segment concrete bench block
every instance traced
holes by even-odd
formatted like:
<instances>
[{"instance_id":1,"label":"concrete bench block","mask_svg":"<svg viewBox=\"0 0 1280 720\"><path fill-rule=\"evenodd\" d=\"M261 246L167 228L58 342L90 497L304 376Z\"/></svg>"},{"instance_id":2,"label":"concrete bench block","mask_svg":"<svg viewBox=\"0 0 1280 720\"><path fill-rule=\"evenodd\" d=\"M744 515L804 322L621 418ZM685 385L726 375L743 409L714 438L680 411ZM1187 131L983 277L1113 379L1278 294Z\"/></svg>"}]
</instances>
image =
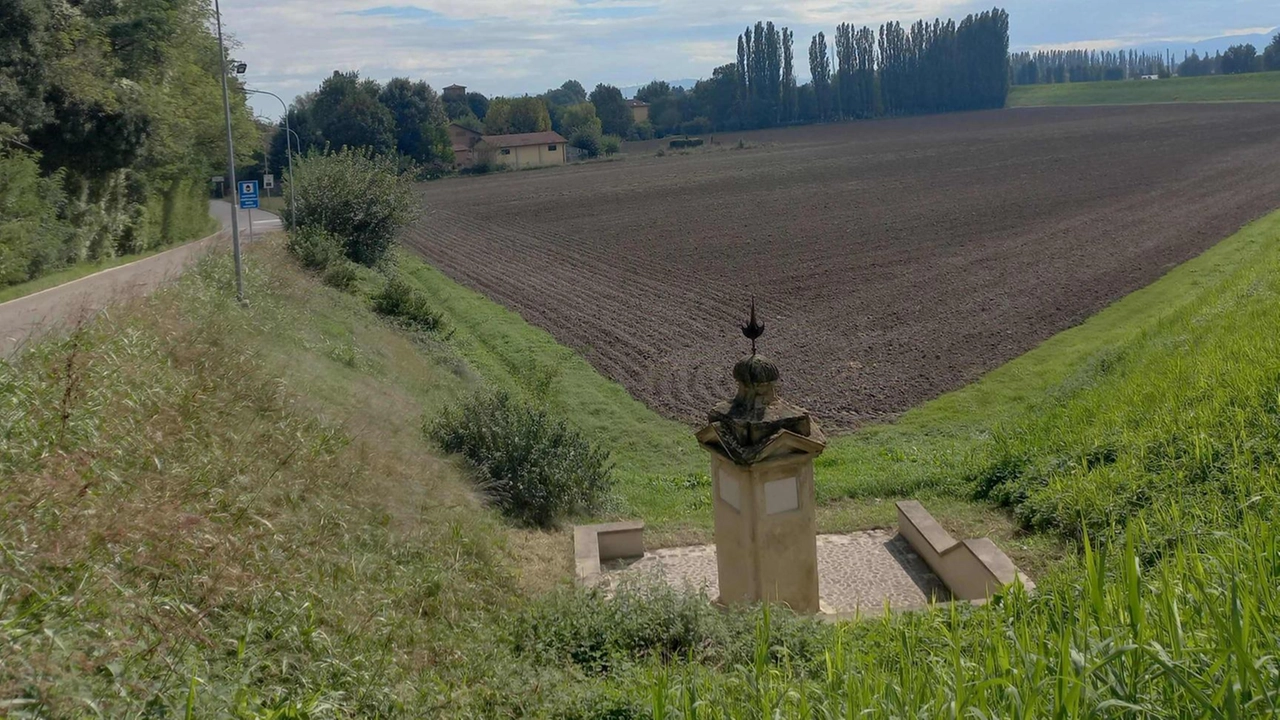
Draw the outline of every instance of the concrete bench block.
<instances>
[{"instance_id":1,"label":"concrete bench block","mask_svg":"<svg viewBox=\"0 0 1280 720\"><path fill-rule=\"evenodd\" d=\"M578 581L584 583L591 583L601 573L601 563L621 559L635 559L643 557L645 552L643 539L644 523L640 521L622 521L617 522L574 527L575 574Z\"/></svg>"},{"instance_id":2,"label":"concrete bench block","mask_svg":"<svg viewBox=\"0 0 1280 720\"><path fill-rule=\"evenodd\" d=\"M989 539L985 538L956 541L918 501L902 501L897 504L899 532L947 587L956 599L972 601L984 601L994 594L1015 583L1019 583L1030 592L1035 585L1018 571L1012 560Z\"/></svg>"}]
</instances>

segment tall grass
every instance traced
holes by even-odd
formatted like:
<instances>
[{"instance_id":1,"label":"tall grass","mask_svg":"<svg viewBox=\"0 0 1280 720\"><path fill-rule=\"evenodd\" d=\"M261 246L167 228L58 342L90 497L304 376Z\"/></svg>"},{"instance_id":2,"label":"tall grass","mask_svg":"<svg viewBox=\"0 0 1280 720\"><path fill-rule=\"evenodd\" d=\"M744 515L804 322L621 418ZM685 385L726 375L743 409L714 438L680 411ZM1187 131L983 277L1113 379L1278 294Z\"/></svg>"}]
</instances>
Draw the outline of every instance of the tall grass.
<instances>
[{"instance_id":1,"label":"tall grass","mask_svg":"<svg viewBox=\"0 0 1280 720\"><path fill-rule=\"evenodd\" d=\"M1280 659L1276 658L1280 605L1275 589L1280 572L1280 548L1272 518L1251 511L1240 527L1230 533L1182 540L1155 566L1144 566L1136 547L1148 538L1142 524L1132 524L1112 557L1086 542L1078 582L1061 582L1037 598L1013 592L982 608L955 605L936 611L846 625L834 630L823 653L823 666L816 672L803 672L787 662L769 662L766 657L772 641L769 613L758 614L757 661L722 670L676 663L654 664L642 685L653 719L843 718L1260 718L1280 715Z\"/></svg>"}]
</instances>

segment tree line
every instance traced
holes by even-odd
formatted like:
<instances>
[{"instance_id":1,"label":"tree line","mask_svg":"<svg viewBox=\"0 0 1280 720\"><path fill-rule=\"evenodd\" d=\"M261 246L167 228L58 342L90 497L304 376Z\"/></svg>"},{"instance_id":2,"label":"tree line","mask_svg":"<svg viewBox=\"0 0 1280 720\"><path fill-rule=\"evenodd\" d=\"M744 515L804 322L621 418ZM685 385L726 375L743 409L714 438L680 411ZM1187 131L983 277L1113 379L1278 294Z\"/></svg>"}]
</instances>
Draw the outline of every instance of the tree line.
<instances>
[{"instance_id":1,"label":"tree line","mask_svg":"<svg viewBox=\"0 0 1280 720\"><path fill-rule=\"evenodd\" d=\"M1009 88L1008 69L1009 20L1006 11L996 9L956 20L919 21L908 27L890 22L876 30L847 23L838 26L830 42L824 32L812 37L808 48L809 82L797 85L793 32L763 20L748 28L737 38L737 62L716 68L709 79L698 82L692 89L674 88L657 81L639 90L637 99L650 103L650 122L633 130L633 135L644 136L745 129L838 120L1003 107Z\"/></svg>"},{"instance_id":2,"label":"tree line","mask_svg":"<svg viewBox=\"0 0 1280 720\"><path fill-rule=\"evenodd\" d=\"M1013 53L1009 61L1012 84L1019 85L1128 80L1152 76L1166 78L1176 75L1186 77L1236 74L1280 70L1280 34L1277 34L1261 54L1252 44L1237 44L1213 55L1201 55L1194 51L1185 52L1180 62L1171 54L1130 51L1100 51L1076 49Z\"/></svg>"},{"instance_id":3,"label":"tree line","mask_svg":"<svg viewBox=\"0 0 1280 720\"><path fill-rule=\"evenodd\" d=\"M824 32L811 39L808 59L811 81L798 85L793 31L762 20L737 37L737 61L714 69L710 77L687 89L656 80L641 88L634 98L649 105L648 119L638 122L619 88L602 83L589 92L575 79L537 95L489 98L474 92L445 100L427 83L398 77L384 86L353 73L336 72L316 90L297 99L288 119L299 134L302 149L348 146L396 154L432 175L447 170L453 161L446 128L451 122L490 135L555 131L589 156L615 151L621 139L641 140L678 133L690 134L837 120L1002 107L1008 92L1009 17L1005 11L996 9L955 20L920 21L908 27L890 22L875 30L846 23L837 27L830 46ZM280 168L287 159L283 133L275 137L270 164Z\"/></svg>"},{"instance_id":4,"label":"tree line","mask_svg":"<svg viewBox=\"0 0 1280 720\"><path fill-rule=\"evenodd\" d=\"M212 16L207 0L139 0L125 3L60 0L0 0L0 286L22 282L71 264L145 251L209 231L208 194L210 176L224 172L227 157L220 81L226 60L210 29ZM246 157L257 141L256 130L238 85L233 90L235 134Z\"/></svg>"}]
</instances>

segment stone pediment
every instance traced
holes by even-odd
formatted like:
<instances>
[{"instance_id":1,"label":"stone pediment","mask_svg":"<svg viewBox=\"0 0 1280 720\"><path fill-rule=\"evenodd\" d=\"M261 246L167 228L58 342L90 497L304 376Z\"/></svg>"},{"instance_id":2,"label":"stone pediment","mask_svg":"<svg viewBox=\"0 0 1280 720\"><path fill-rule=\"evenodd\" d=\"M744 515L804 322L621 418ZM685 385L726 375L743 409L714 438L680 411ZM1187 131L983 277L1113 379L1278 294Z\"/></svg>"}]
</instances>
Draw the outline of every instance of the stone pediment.
<instances>
[{"instance_id":1,"label":"stone pediment","mask_svg":"<svg viewBox=\"0 0 1280 720\"><path fill-rule=\"evenodd\" d=\"M743 446L733 429L722 422L713 422L705 427L696 434L697 439L706 449L719 453L737 465L750 465L776 458L799 454L817 455L824 451L825 443L822 439L801 435L786 429L781 429L757 443Z\"/></svg>"}]
</instances>

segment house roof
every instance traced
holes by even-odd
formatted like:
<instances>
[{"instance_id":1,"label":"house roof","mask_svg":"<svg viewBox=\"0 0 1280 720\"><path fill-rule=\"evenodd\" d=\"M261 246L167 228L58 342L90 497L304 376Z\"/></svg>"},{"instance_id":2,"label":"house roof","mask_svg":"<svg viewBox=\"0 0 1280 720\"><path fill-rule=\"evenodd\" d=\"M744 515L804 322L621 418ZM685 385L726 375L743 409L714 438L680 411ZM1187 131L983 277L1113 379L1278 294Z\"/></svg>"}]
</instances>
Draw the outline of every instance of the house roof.
<instances>
[{"instance_id":1,"label":"house roof","mask_svg":"<svg viewBox=\"0 0 1280 720\"><path fill-rule=\"evenodd\" d=\"M445 87L444 90L457 90L455 89L465 90L467 86L463 86L455 84Z\"/></svg>"},{"instance_id":2,"label":"house roof","mask_svg":"<svg viewBox=\"0 0 1280 720\"><path fill-rule=\"evenodd\" d=\"M627 100L628 107L636 108L637 107L648 107L651 105L649 103L635 99Z\"/></svg>"},{"instance_id":3,"label":"house roof","mask_svg":"<svg viewBox=\"0 0 1280 720\"><path fill-rule=\"evenodd\" d=\"M483 142L490 146L500 148L521 147L546 144L563 144L567 142L560 134L553 132L538 132L532 133L501 135L487 135L483 137Z\"/></svg>"},{"instance_id":4,"label":"house roof","mask_svg":"<svg viewBox=\"0 0 1280 720\"><path fill-rule=\"evenodd\" d=\"M481 135L483 134L471 128L465 126L457 122L452 122L454 123L450 123L450 127L456 127L461 129L469 133L476 135Z\"/></svg>"}]
</instances>

